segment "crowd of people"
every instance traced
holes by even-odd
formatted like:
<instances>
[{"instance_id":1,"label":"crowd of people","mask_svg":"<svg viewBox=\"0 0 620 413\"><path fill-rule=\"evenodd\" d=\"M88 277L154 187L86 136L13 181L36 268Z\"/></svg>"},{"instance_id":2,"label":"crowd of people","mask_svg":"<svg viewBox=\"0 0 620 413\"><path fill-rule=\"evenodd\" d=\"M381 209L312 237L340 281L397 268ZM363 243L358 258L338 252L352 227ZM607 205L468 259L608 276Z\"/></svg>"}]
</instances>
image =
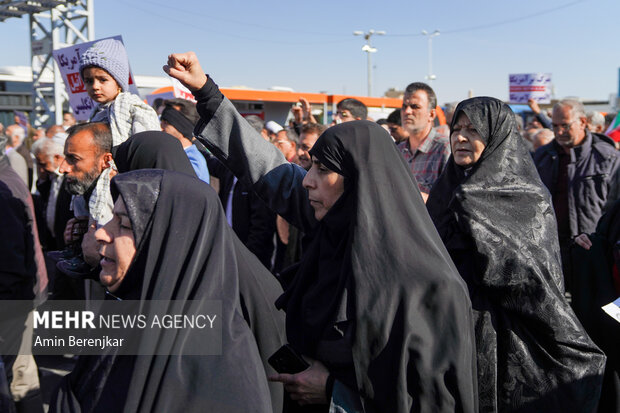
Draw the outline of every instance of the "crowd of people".
<instances>
[{"instance_id":1,"label":"crowd of people","mask_svg":"<svg viewBox=\"0 0 620 413\"><path fill-rule=\"evenodd\" d=\"M163 70L190 90L196 102L176 98L149 106L128 91L128 63L123 44L110 38L96 43L80 57L80 74L89 95L97 104L87 122L76 123L71 114L39 135L13 124L0 137L0 205L2 216L0 298L14 300L189 300L197 311L213 299L222 301L222 353L218 356L185 355L176 346L200 340L190 329L153 334L158 348L152 355L80 355L72 372L61 379L50 402L50 412L527 412L620 412L620 326L600 308L620 296L620 156L615 141L603 134L605 118L572 98L558 101L547 115L532 99L529 104L535 116L525 125L503 101L490 97L471 98L440 110L434 90L426 83L414 82L405 88L402 107L383 120L369 120L366 105L350 97L339 102L332 124L319 124L305 98L292 108L288 127L253 116L242 117L191 52L170 55ZM40 384L33 355L3 355L0 372L0 412L42 412ZM305 368L284 371L269 360L286 348ZM24 346L29 344L27 323L21 318L14 323Z\"/></svg>"}]
</instances>

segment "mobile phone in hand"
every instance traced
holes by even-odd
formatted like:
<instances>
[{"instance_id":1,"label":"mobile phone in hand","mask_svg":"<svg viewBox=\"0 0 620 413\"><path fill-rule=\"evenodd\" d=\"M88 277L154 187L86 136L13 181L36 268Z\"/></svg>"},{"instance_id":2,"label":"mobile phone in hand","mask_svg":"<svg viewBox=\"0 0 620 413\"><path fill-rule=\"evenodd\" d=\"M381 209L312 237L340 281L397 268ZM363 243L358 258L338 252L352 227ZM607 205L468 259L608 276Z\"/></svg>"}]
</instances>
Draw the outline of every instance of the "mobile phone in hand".
<instances>
[{"instance_id":1,"label":"mobile phone in hand","mask_svg":"<svg viewBox=\"0 0 620 413\"><path fill-rule=\"evenodd\" d=\"M268 363L279 373L295 374L305 370L310 366L293 347L288 344L285 344L268 359Z\"/></svg>"}]
</instances>

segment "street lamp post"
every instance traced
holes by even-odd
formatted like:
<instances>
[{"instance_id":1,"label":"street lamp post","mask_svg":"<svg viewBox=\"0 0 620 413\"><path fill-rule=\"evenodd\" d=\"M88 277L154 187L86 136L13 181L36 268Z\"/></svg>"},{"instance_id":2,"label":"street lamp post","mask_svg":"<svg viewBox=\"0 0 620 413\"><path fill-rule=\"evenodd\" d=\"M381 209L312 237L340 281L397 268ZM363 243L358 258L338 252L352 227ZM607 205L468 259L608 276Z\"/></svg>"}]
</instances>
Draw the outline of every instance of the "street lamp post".
<instances>
[{"instance_id":1,"label":"street lamp post","mask_svg":"<svg viewBox=\"0 0 620 413\"><path fill-rule=\"evenodd\" d=\"M436 77L433 73L432 68L432 38L439 35L440 34L440 30L436 30L432 33L428 33L426 30L422 30L422 35L426 36L428 40L428 74L426 77L430 84L432 81L436 79Z\"/></svg>"},{"instance_id":2,"label":"street lamp post","mask_svg":"<svg viewBox=\"0 0 620 413\"><path fill-rule=\"evenodd\" d=\"M374 29L370 29L366 34L362 31L354 31L352 35L359 36L363 36L367 43L362 47L362 51L367 52L367 60L368 92L368 96L371 96L372 92L372 76L371 53L377 52L377 49L371 46L370 40L372 35L385 35L386 31L375 31Z\"/></svg>"}]
</instances>

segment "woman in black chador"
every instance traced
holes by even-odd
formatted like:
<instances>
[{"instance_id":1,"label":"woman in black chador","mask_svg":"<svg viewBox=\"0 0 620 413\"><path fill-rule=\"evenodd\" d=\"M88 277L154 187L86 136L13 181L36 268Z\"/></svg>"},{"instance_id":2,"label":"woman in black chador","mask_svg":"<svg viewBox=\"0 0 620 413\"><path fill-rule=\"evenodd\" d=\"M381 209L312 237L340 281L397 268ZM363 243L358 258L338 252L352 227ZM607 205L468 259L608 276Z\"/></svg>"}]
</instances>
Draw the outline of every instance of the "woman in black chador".
<instances>
[{"instance_id":1,"label":"woman in black chador","mask_svg":"<svg viewBox=\"0 0 620 413\"><path fill-rule=\"evenodd\" d=\"M211 300L221 301L220 323L222 328L221 355L194 355L206 344L201 329L145 329L140 342L140 351L154 355L125 356L113 354L80 357L73 372L63 378L59 391L50 407L50 412L177 412L182 413L205 412L272 412L269 387L257 344L261 331L276 342L273 348L279 348L281 319L271 302L260 303L260 293L243 295L243 286L253 283L249 279L275 281L271 275L241 243L228 225L216 193L206 184L185 174L154 169L122 173L112 180L111 187L115 200L113 220L95 232L102 258L100 280L112 297L122 300L140 300L145 307L149 300L170 300L170 314L176 314L180 304L190 315L209 314ZM271 287L268 283L254 282L255 288L266 290Z\"/></svg>"},{"instance_id":2,"label":"woman in black chador","mask_svg":"<svg viewBox=\"0 0 620 413\"><path fill-rule=\"evenodd\" d=\"M332 127L321 135L311 151L313 163L309 171L287 162L279 150L265 140L244 120L211 80L206 77L193 53L170 56L166 70L194 91L201 119L196 130L198 138L241 180L246 180L274 211L311 237L298 268L284 275L285 292L275 303L286 311L286 330L289 343L310 362L310 368L293 375L283 374L272 376L272 380L283 382L292 399L303 405L303 411L327 412L330 406L338 411L393 412L475 412L475 359L471 313L466 290L427 213L411 172L386 131L371 121L354 121ZM300 407L296 404L288 407L296 412Z\"/></svg>"},{"instance_id":3,"label":"woman in black chador","mask_svg":"<svg viewBox=\"0 0 620 413\"><path fill-rule=\"evenodd\" d=\"M467 283L474 311L478 364L478 391L481 412L592 412L596 407L599 395L605 357L589 338L563 297L563 285L555 218L549 194L541 182L521 136L517 131L513 113L507 105L494 98L480 97L461 102L456 109L451 126L451 156L445 171L432 189L426 206L461 275Z\"/></svg>"}]
</instances>

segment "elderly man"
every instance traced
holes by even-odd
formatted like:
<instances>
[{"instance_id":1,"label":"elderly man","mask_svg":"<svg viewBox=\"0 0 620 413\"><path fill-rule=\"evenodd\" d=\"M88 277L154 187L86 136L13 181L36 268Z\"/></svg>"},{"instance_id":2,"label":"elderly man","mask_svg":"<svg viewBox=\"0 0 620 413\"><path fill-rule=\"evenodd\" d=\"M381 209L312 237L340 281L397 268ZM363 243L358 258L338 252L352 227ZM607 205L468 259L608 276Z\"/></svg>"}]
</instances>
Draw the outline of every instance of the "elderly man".
<instances>
[{"instance_id":1,"label":"elderly man","mask_svg":"<svg viewBox=\"0 0 620 413\"><path fill-rule=\"evenodd\" d=\"M299 164L299 161L297 156L298 138L294 131L284 129L278 133L276 139L272 142L284 155L288 162Z\"/></svg>"},{"instance_id":2,"label":"elderly man","mask_svg":"<svg viewBox=\"0 0 620 413\"><path fill-rule=\"evenodd\" d=\"M55 136L59 134L65 133L65 129L60 125L52 125L46 129L45 135L46 137L51 139Z\"/></svg>"},{"instance_id":3,"label":"elderly man","mask_svg":"<svg viewBox=\"0 0 620 413\"><path fill-rule=\"evenodd\" d=\"M73 215L70 210L71 196L66 187L64 176L59 172L60 166L64 160L63 145L58 138L50 139L45 138L34 143L31 149L36 161L38 172L37 188L40 194L41 206L39 230L43 247L47 250L59 250L65 247L63 232L67 222Z\"/></svg>"},{"instance_id":4,"label":"elderly man","mask_svg":"<svg viewBox=\"0 0 620 413\"><path fill-rule=\"evenodd\" d=\"M588 111L586 115L587 115L587 126L589 131L596 133L605 133L605 118L600 112L596 111Z\"/></svg>"},{"instance_id":5,"label":"elderly man","mask_svg":"<svg viewBox=\"0 0 620 413\"><path fill-rule=\"evenodd\" d=\"M23 128L16 124L6 127L6 134L8 139L6 143L6 152L7 158L11 166L20 177L26 184L29 188L32 181L32 161L29 154L23 155L22 144L25 138L25 132Z\"/></svg>"},{"instance_id":6,"label":"elderly man","mask_svg":"<svg viewBox=\"0 0 620 413\"><path fill-rule=\"evenodd\" d=\"M532 148L533 148L532 152L534 152L539 148L551 142L555 137L552 131L546 128L542 128L537 131L532 137Z\"/></svg>"},{"instance_id":7,"label":"elderly man","mask_svg":"<svg viewBox=\"0 0 620 413\"><path fill-rule=\"evenodd\" d=\"M401 122L404 129L409 135L408 139L397 146L409 164L412 172L417 181L422 196L425 202L433 185L441 173L450 154L449 143L448 139L437 136L433 127L436 114L437 99L435 93L431 87L424 83L414 82L406 87L401 110Z\"/></svg>"},{"instance_id":8,"label":"elderly man","mask_svg":"<svg viewBox=\"0 0 620 413\"><path fill-rule=\"evenodd\" d=\"M560 243L567 295L569 298L572 286L572 273L570 264L569 253L573 238L582 233L592 233L606 206L618 198L619 190L620 157L611 140L603 136L591 133L587 128L587 118L583 105L576 100L566 99L557 103L553 108L552 121L555 138L552 142L539 148L534 155L534 161L543 182L551 192L558 225L558 232Z\"/></svg>"}]
</instances>

